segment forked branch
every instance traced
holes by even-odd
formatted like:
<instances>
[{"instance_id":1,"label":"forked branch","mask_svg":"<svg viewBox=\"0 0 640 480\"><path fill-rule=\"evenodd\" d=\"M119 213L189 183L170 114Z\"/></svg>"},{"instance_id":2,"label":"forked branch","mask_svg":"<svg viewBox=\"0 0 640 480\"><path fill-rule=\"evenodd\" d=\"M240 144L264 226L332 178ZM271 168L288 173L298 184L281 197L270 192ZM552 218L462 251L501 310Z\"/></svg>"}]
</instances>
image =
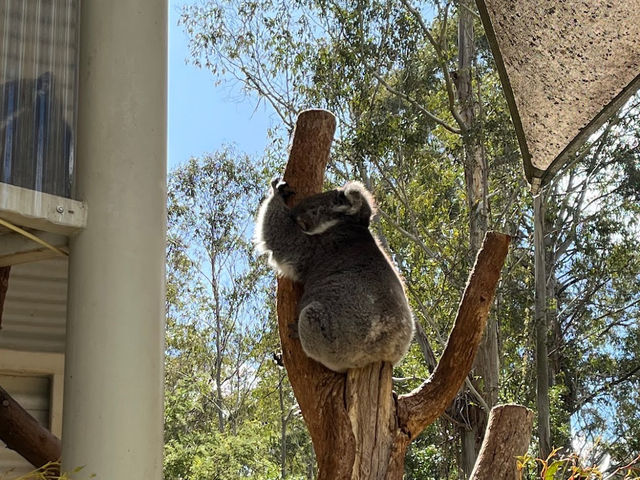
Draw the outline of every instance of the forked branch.
<instances>
[{"instance_id":1,"label":"forked branch","mask_svg":"<svg viewBox=\"0 0 640 480\"><path fill-rule=\"evenodd\" d=\"M404 457L408 444L428 425L441 415L454 398L469 372L484 330L498 280L508 249L509 237L498 233L488 233L479 252L458 311L455 323L444 352L431 377L417 390L394 401L391 389L391 365L382 363L372 364L362 369L352 370L345 375L330 371L306 356L299 341L289 337L290 325L297 322L297 305L302 293L302 286L283 278L278 279L277 310L284 365L312 439L318 463L318 479L401 479L404 471ZM310 110L301 113L297 121L284 179L297 194L290 199L290 206L310 195L321 191L325 169L335 127L335 119L331 113L321 110Z\"/></svg>"},{"instance_id":2,"label":"forked branch","mask_svg":"<svg viewBox=\"0 0 640 480\"><path fill-rule=\"evenodd\" d=\"M398 416L400 428L404 431L410 441L442 414L452 401L462 385L470 370L485 328L489 311L504 262L507 254L510 237L501 233L487 232L482 247L479 251L458 310L455 322L444 351L432 375L422 385L412 392L399 398L398 405Z\"/></svg>"}]
</instances>

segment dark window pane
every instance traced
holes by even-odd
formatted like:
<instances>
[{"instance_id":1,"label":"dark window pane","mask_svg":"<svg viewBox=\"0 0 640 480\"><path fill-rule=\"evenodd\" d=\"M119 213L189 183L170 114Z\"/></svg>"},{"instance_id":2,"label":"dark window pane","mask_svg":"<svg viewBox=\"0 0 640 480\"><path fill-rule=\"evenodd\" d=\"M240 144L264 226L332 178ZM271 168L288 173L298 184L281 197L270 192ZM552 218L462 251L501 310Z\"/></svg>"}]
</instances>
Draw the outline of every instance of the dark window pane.
<instances>
[{"instance_id":1,"label":"dark window pane","mask_svg":"<svg viewBox=\"0 0 640 480\"><path fill-rule=\"evenodd\" d=\"M73 180L74 158L78 20L78 0L0 0L0 181L35 190L67 197L71 196Z\"/></svg>"}]
</instances>

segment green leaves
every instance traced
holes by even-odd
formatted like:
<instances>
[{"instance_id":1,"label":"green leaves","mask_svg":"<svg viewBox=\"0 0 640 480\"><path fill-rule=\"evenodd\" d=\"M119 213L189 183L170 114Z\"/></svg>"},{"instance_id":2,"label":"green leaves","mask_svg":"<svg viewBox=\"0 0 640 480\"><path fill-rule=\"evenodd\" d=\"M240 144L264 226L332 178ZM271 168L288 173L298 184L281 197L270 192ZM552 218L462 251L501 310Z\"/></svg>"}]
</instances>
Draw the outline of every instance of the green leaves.
<instances>
[{"instance_id":1,"label":"green leaves","mask_svg":"<svg viewBox=\"0 0 640 480\"><path fill-rule=\"evenodd\" d=\"M416 319L424 327L429 345L438 357L444 345L468 271L469 218L478 204L468 205L465 188L463 139L455 119L458 85L445 83L457 73L457 25L450 17L457 5L386 1L337 0L212 0L183 8L181 23L190 37L194 62L208 68L217 81L231 81L273 108L280 121L269 133L273 143L266 157L280 170L296 114L307 106L332 109L339 121L327 179L331 185L359 178L373 191L380 208L373 227L403 274ZM202 159L193 159L172 176L169 201L168 290L169 325L168 384L175 395L170 416L178 436L210 429L221 443L240 432L271 447L271 461L288 446L285 463L301 476L310 457L301 419L283 420L296 404L274 365L263 360L278 347L273 321L270 277L250 252L251 219L268 179L265 170L229 149ZM556 444L569 448L578 430L592 436L605 431L603 448L621 462L640 449L639 385L640 333L640 258L638 252L640 127L637 97L555 180L546 193L547 266L552 429ZM534 406L536 380L533 367L533 277L531 197L521 171L521 159L499 80L478 19L474 22L476 54L471 69L475 121L464 134L479 145L489 164L489 227L514 236L492 313L499 328L500 399ZM407 478L456 478L460 427L467 420L461 415L428 430L408 455ZM398 392L410 390L429 374L417 344L396 371ZM260 438L242 426L258 418L269 418ZM549 478L560 478L565 470L556 457L545 464ZM247 445L240 440L225 447L240 458ZM210 456L224 455L218 444L207 447ZM204 459L197 469L212 474ZM284 441L276 431L286 423ZM275 401L276 392L284 394L283 404ZM451 413L467 412L461 403Z\"/></svg>"},{"instance_id":2,"label":"green leaves","mask_svg":"<svg viewBox=\"0 0 640 480\"><path fill-rule=\"evenodd\" d=\"M262 261L255 257L251 240L254 215L270 178L269 167L227 148L201 158L193 158L170 173L168 203L167 285L167 321L165 367L165 478L198 480L247 478L254 479L279 479L283 471L303 472L311 462L308 434L296 410L292 392L279 367L272 360L279 347L275 317L273 274Z\"/></svg>"}]
</instances>

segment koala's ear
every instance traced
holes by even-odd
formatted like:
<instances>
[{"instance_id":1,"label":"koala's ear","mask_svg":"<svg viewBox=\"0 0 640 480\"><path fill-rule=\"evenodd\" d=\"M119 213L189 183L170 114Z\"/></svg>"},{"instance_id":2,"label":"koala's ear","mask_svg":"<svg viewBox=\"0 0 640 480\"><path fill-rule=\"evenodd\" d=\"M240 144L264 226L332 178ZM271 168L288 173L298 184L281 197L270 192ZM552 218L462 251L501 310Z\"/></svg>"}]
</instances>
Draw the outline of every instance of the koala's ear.
<instances>
[{"instance_id":1,"label":"koala's ear","mask_svg":"<svg viewBox=\"0 0 640 480\"><path fill-rule=\"evenodd\" d=\"M343 188L350 205L345 214L352 215L355 220L363 225L369 226L371 219L376 213L376 206L373 197L365 187L359 182L348 182Z\"/></svg>"},{"instance_id":2,"label":"koala's ear","mask_svg":"<svg viewBox=\"0 0 640 480\"><path fill-rule=\"evenodd\" d=\"M365 190L363 185L358 182L348 182L344 187L344 193L350 205L350 207L347 213L349 214L353 214L357 213L361 209L364 202L366 201L363 195L363 193Z\"/></svg>"},{"instance_id":3,"label":"koala's ear","mask_svg":"<svg viewBox=\"0 0 640 480\"><path fill-rule=\"evenodd\" d=\"M363 200L361 194L355 189L348 189L349 183L342 188L337 190L337 194L333 208L334 211L350 215L357 213L362 205Z\"/></svg>"},{"instance_id":4,"label":"koala's ear","mask_svg":"<svg viewBox=\"0 0 640 480\"><path fill-rule=\"evenodd\" d=\"M372 196L362 183L355 181L347 183L343 188L345 194L351 206L351 210L355 213L364 209L368 210L372 214L375 210L375 203Z\"/></svg>"},{"instance_id":5,"label":"koala's ear","mask_svg":"<svg viewBox=\"0 0 640 480\"><path fill-rule=\"evenodd\" d=\"M340 189L339 188L337 196L336 203L339 206L343 206L347 205L350 206L351 204L350 200L347 197L344 190Z\"/></svg>"}]
</instances>

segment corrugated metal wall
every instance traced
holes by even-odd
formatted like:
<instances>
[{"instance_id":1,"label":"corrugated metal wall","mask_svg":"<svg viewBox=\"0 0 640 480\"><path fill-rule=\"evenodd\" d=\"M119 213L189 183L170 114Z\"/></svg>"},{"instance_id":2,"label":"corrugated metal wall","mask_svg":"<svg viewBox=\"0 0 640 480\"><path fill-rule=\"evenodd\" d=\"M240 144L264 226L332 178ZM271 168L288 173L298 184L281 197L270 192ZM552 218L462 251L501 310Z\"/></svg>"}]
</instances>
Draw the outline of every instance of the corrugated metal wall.
<instances>
[{"instance_id":1,"label":"corrugated metal wall","mask_svg":"<svg viewBox=\"0 0 640 480\"><path fill-rule=\"evenodd\" d=\"M43 376L21 376L4 374L0 373L0 383L7 392L24 408L43 425L49 427L49 418L50 378ZM0 440L0 478L8 480L13 479L33 470L33 466L14 451L7 448L4 443Z\"/></svg>"},{"instance_id":2,"label":"corrugated metal wall","mask_svg":"<svg viewBox=\"0 0 640 480\"><path fill-rule=\"evenodd\" d=\"M49 260L12 266L0 333L0 348L37 352L64 352L65 346L67 285L68 262L66 258ZM38 375L18 375L0 371L0 385L11 394L14 399L45 426L50 427L51 376ZM8 449L0 440L0 479L13 479L33 470L32 466L17 453ZM0 355L7 355L5 350Z\"/></svg>"},{"instance_id":3,"label":"corrugated metal wall","mask_svg":"<svg viewBox=\"0 0 640 480\"><path fill-rule=\"evenodd\" d=\"M62 258L12 266L0 333L0 348L46 352L65 352L67 286L68 280L68 260Z\"/></svg>"}]
</instances>

